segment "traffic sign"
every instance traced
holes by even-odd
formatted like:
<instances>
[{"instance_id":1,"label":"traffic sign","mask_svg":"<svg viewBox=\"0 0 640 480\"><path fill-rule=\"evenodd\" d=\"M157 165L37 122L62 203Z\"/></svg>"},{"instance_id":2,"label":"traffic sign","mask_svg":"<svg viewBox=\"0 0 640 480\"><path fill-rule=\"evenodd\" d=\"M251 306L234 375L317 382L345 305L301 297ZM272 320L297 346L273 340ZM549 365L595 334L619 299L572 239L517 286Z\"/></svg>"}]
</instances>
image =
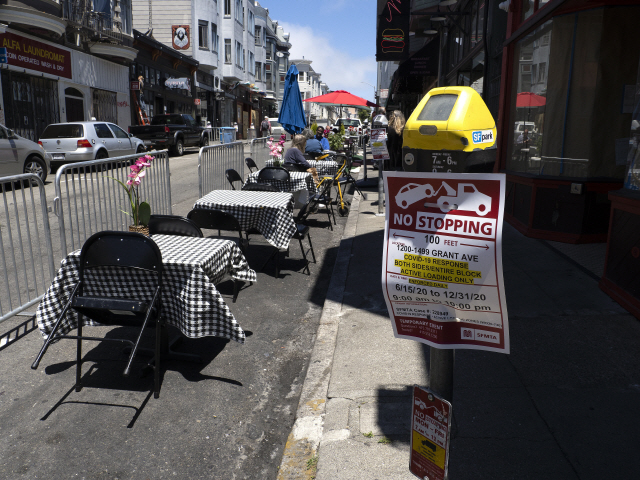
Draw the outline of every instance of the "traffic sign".
<instances>
[{"instance_id":1,"label":"traffic sign","mask_svg":"<svg viewBox=\"0 0 640 480\"><path fill-rule=\"evenodd\" d=\"M421 479L436 480L443 480L447 477L452 411L452 405L448 402L429 390L414 386L411 425L410 472Z\"/></svg>"},{"instance_id":2,"label":"traffic sign","mask_svg":"<svg viewBox=\"0 0 640 480\"><path fill-rule=\"evenodd\" d=\"M5 47L1 48L0 49L0 64L6 64L8 63L7 48Z\"/></svg>"},{"instance_id":3,"label":"traffic sign","mask_svg":"<svg viewBox=\"0 0 640 480\"><path fill-rule=\"evenodd\" d=\"M505 189L505 176L501 174L473 174L394 172L384 172L386 199L386 215L382 281L383 291L396 337L416 340L437 348L475 349L509 353L509 331L502 270L501 243Z\"/></svg>"}]
</instances>

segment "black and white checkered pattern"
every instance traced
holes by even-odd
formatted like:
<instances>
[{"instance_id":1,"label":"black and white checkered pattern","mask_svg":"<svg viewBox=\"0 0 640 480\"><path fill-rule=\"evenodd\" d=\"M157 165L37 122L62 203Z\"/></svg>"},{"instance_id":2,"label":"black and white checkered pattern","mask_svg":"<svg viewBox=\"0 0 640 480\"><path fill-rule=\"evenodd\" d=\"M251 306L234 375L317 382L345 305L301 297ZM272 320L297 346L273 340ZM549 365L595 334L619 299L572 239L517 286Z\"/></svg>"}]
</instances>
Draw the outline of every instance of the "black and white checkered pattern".
<instances>
[{"instance_id":1,"label":"black and white checkered pattern","mask_svg":"<svg viewBox=\"0 0 640 480\"><path fill-rule=\"evenodd\" d=\"M333 161L324 160L320 161L312 160L307 160L310 165L316 169L320 177L325 176L333 176L337 173L339 166L337 162ZM274 166L274 162L273 159L267 159L265 163L266 166Z\"/></svg>"},{"instance_id":2,"label":"black and white checkered pattern","mask_svg":"<svg viewBox=\"0 0 640 480\"><path fill-rule=\"evenodd\" d=\"M290 181L270 180L258 180L259 171L249 175L246 181L248 183L268 183L284 192L291 192L291 193L305 189L308 190L310 195L314 195L316 192L316 187L311 173L305 172L289 172L290 176Z\"/></svg>"},{"instance_id":3,"label":"black and white checkered pattern","mask_svg":"<svg viewBox=\"0 0 640 480\"><path fill-rule=\"evenodd\" d=\"M282 250L287 249L290 240L297 230L292 215L294 201L291 193L275 192L224 190L214 190L197 201L193 207L218 209L231 214L238 220L243 231L253 228L258 229L270 244Z\"/></svg>"},{"instance_id":4,"label":"black and white checkered pattern","mask_svg":"<svg viewBox=\"0 0 640 480\"><path fill-rule=\"evenodd\" d=\"M153 235L153 239L161 250L163 261L163 281L161 301L161 315L167 324L177 327L187 337L217 336L243 343L246 336L215 286L228 274L235 279L246 281L257 281L256 273L252 270L235 242L225 240L165 235ZM136 297L151 302L155 275L127 268L105 267L99 273L99 278L94 273L85 275L84 294L112 298L126 298L128 292L136 291ZM38 307L36 317L40 330L45 338L50 333L79 279L78 271L80 256L79 250L68 255L62 262L61 267ZM75 311L69 309L59 330L62 335L78 327L78 317ZM85 317L82 325L98 325Z\"/></svg>"}]
</instances>

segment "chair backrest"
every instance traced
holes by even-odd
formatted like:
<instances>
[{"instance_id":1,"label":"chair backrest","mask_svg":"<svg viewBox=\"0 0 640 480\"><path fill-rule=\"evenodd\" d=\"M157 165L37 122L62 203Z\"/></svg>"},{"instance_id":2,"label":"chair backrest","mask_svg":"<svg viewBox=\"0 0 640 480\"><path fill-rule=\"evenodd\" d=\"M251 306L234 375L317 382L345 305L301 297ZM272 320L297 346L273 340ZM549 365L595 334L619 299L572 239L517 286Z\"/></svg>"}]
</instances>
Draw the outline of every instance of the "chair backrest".
<instances>
[{"instance_id":1,"label":"chair backrest","mask_svg":"<svg viewBox=\"0 0 640 480\"><path fill-rule=\"evenodd\" d=\"M248 157L246 158L245 159L245 163L251 174L252 173L253 173L255 168L255 171L259 170L259 169L257 165L253 159L249 157Z\"/></svg>"},{"instance_id":2,"label":"chair backrest","mask_svg":"<svg viewBox=\"0 0 640 480\"><path fill-rule=\"evenodd\" d=\"M80 281L84 280L85 270L100 267L121 267L138 269L157 273L158 285L161 285L161 279L163 267L161 252L156 243L150 238L140 233L112 231L103 231L96 233L86 240L81 250L80 259L79 275Z\"/></svg>"},{"instance_id":3,"label":"chair backrest","mask_svg":"<svg viewBox=\"0 0 640 480\"><path fill-rule=\"evenodd\" d=\"M237 219L233 215L221 210L204 208L195 208L189 212L187 218L193 221L199 228L216 230L235 231L239 232L240 239L242 236L242 229Z\"/></svg>"},{"instance_id":4,"label":"chair backrest","mask_svg":"<svg viewBox=\"0 0 640 480\"><path fill-rule=\"evenodd\" d=\"M282 191L276 187L270 184L266 183L247 183L243 187L242 191L257 191L278 192Z\"/></svg>"},{"instance_id":5,"label":"chair backrest","mask_svg":"<svg viewBox=\"0 0 640 480\"><path fill-rule=\"evenodd\" d=\"M203 238L203 233L202 232L195 222L184 217L169 215L151 215L149 223L149 232L151 235L156 234L161 234L198 237Z\"/></svg>"},{"instance_id":6,"label":"chair backrest","mask_svg":"<svg viewBox=\"0 0 640 480\"><path fill-rule=\"evenodd\" d=\"M284 168L289 171L298 172L305 172L307 171L307 167L303 165L299 164L286 163L288 164L284 164Z\"/></svg>"},{"instance_id":7,"label":"chair backrest","mask_svg":"<svg viewBox=\"0 0 640 480\"><path fill-rule=\"evenodd\" d=\"M300 209L297 215L296 216L295 221L296 223L300 223L304 221L309 214L308 212L309 210L309 206L311 202L306 202Z\"/></svg>"},{"instance_id":8,"label":"chair backrest","mask_svg":"<svg viewBox=\"0 0 640 480\"><path fill-rule=\"evenodd\" d=\"M230 184L233 190L234 189L235 190L234 182L239 181L241 188L244 184L244 182L242 178L238 172L234 169L230 168L225 171L225 173L226 177Z\"/></svg>"},{"instance_id":9,"label":"chair backrest","mask_svg":"<svg viewBox=\"0 0 640 480\"><path fill-rule=\"evenodd\" d=\"M271 180L290 181L290 175L288 171L284 168L280 167L266 167L261 169L258 175L259 180Z\"/></svg>"}]
</instances>

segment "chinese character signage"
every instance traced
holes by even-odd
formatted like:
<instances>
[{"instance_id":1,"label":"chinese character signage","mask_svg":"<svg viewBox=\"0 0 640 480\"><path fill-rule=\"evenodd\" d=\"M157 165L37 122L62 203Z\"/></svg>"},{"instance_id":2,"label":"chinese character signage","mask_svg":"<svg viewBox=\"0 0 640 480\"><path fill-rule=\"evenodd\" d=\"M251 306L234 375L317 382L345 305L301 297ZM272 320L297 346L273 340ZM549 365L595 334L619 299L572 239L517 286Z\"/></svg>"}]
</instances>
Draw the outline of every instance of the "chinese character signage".
<instances>
[{"instance_id":1,"label":"chinese character signage","mask_svg":"<svg viewBox=\"0 0 640 480\"><path fill-rule=\"evenodd\" d=\"M475 349L509 353L508 321L502 271L501 240L504 207L505 177L500 174L472 174L384 172L386 207L385 239L382 277L383 291L396 337L416 340L438 348Z\"/></svg>"},{"instance_id":2,"label":"chinese character signage","mask_svg":"<svg viewBox=\"0 0 640 480\"><path fill-rule=\"evenodd\" d=\"M409 55L409 42L410 10L411 0L378 0L377 9L376 59L378 61L395 61L407 59Z\"/></svg>"}]
</instances>

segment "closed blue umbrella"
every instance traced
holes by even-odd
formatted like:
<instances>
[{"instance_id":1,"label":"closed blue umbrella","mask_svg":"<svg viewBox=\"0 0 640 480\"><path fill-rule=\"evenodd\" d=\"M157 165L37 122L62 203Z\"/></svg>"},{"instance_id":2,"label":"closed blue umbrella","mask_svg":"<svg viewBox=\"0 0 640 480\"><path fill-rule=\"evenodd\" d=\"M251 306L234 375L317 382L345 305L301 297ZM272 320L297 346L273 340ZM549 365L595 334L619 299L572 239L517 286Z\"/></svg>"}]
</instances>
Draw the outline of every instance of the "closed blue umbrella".
<instances>
[{"instance_id":1,"label":"closed blue umbrella","mask_svg":"<svg viewBox=\"0 0 640 480\"><path fill-rule=\"evenodd\" d=\"M278 122L283 126L284 130L293 135L301 132L307 126L298 81L298 70L295 65L291 65L287 72L284 85L283 99L281 104Z\"/></svg>"}]
</instances>

